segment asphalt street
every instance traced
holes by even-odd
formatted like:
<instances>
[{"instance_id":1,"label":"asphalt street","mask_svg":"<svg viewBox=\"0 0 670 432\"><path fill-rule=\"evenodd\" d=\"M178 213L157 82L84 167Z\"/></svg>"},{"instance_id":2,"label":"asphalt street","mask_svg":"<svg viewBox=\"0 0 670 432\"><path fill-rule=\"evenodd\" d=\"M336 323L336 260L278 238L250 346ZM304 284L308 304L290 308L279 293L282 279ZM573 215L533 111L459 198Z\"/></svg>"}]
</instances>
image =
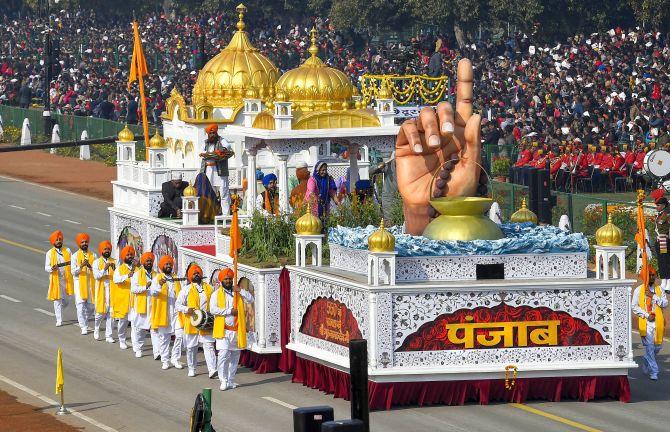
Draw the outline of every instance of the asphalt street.
<instances>
[{"instance_id":1,"label":"asphalt street","mask_svg":"<svg viewBox=\"0 0 670 432\"><path fill-rule=\"evenodd\" d=\"M151 359L149 341L145 345L145 357L135 359L131 350L123 351L115 344L92 340L92 334L83 337L76 326L75 308L72 302L65 311L65 326L56 328L51 301L46 301L47 275L44 271L44 253L49 247L48 234L58 228L64 232L66 245L74 250L74 235L84 230L91 235L93 248L109 235L109 203L0 176L0 388L48 412L55 412L57 407L46 401L54 400L55 361L57 349L62 348L64 355L66 403L86 418L67 416L67 422L92 431L184 431L188 428L190 411L196 394L203 388L212 387L213 393L214 425L217 431L292 431L292 407L302 406L329 405L335 408L336 418L348 418L351 410L347 402L291 382L290 376L279 373L260 375L243 368L238 373L239 389L223 392L218 391L218 381L207 379L201 352L199 374L196 378L187 378L186 369L162 371L158 362ZM633 402L625 404L615 401L542 403L534 401L520 407L514 404L470 405L459 407L414 407L371 413L371 422L373 431L624 431L668 431L670 423L670 367L667 354L661 352L661 376L659 382L650 382L638 370L630 371ZM634 335L636 355L640 355L639 337Z\"/></svg>"}]
</instances>

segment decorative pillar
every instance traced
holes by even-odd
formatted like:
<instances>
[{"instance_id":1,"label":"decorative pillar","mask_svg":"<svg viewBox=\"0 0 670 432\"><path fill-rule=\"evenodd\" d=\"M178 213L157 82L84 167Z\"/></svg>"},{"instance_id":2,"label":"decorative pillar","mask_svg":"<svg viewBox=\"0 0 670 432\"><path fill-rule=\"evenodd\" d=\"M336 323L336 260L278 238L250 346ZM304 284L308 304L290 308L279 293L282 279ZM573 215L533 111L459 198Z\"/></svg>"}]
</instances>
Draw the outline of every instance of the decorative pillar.
<instances>
[{"instance_id":1,"label":"decorative pillar","mask_svg":"<svg viewBox=\"0 0 670 432\"><path fill-rule=\"evenodd\" d=\"M625 279L625 252L627 248L626 246L602 246L596 245L594 247L595 251L596 273L596 279L608 280L615 279ZM610 278L610 266L612 269L612 275Z\"/></svg>"},{"instance_id":2,"label":"decorative pillar","mask_svg":"<svg viewBox=\"0 0 670 432\"><path fill-rule=\"evenodd\" d=\"M288 180L288 170L287 165L288 155L276 155L278 160L278 184L279 192L280 212L285 213L289 211L289 203Z\"/></svg>"},{"instance_id":3,"label":"decorative pillar","mask_svg":"<svg viewBox=\"0 0 670 432\"><path fill-rule=\"evenodd\" d=\"M310 203L308 202L305 214L296 220L295 224L296 232L294 235L296 243L296 257L295 255L296 266L303 267L307 266L306 248L311 244L314 246L312 250L312 266L322 266L322 248L324 235L322 233L322 225L321 220L312 214Z\"/></svg>"},{"instance_id":4,"label":"decorative pillar","mask_svg":"<svg viewBox=\"0 0 670 432\"><path fill-rule=\"evenodd\" d=\"M356 183L359 179L358 157L358 153L359 145L355 144L348 145L349 161L349 192L351 193L355 192L355 187Z\"/></svg>"},{"instance_id":5,"label":"decorative pillar","mask_svg":"<svg viewBox=\"0 0 670 432\"><path fill-rule=\"evenodd\" d=\"M369 322L370 324L368 332L369 334L368 338L369 342L368 347L368 356L371 369L377 368L377 302L378 293L369 293Z\"/></svg>"},{"instance_id":6,"label":"decorative pillar","mask_svg":"<svg viewBox=\"0 0 670 432\"><path fill-rule=\"evenodd\" d=\"M395 275L396 265L396 258L397 252L374 252L370 251L368 254L368 285L376 286L385 285L395 285L396 281Z\"/></svg>"},{"instance_id":7,"label":"decorative pillar","mask_svg":"<svg viewBox=\"0 0 670 432\"><path fill-rule=\"evenodd\" d=\"M247 199L246 207L248 215L253 213L255 207L256 197L258 195L258 191L256 179L256 161L257 151L255 147L251 149L247 150L247 176L248 182L246 194L246 201Z\"/></svg>"},{"instance_id":8,"label":"decorative pillar","mask_svg":"<svg viewBox=\"0 0 670 432\"><path fill-rule=\"evenodd\" d=\"M197 191L191 184L184 189L182 197L182 226L198 226L199 210Z\"/></svg>"}]
</instances>

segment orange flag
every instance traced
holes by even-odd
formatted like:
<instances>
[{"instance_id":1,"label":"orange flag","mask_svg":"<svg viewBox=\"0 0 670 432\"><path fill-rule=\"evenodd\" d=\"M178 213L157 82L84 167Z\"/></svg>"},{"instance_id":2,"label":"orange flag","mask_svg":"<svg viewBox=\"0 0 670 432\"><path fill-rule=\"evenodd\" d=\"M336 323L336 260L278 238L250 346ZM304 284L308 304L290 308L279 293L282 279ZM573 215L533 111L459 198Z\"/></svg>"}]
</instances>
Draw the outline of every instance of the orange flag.
<instances>
[{"instance_id":1,"label":"orange flag","mask_svg":"<svg viewBox=\"0 0 670 432\"><path fill-rule=\"evenodd\" d=\"M143 128L144 139L146 151L146 160L148 160L149 136L145 93L144 88L144 82L143 77L148 75L148 70L141 44L141 39L139 33L137 21L133 21L133 29L134 37L133 52L128 80L128 89L129 91L133 82L138 81L139 86Z\"/></svg>"},{"instance_id":2,"label":"orange flag","mask_svg":"<svg viewBox=\"0 0 670 432\"><path fill-rule=\"evenodd\" d=\"M242 245L242 241L241 234L239 226L238 213L238 207L237 200L234 199L232 205L232 218L230 232L230 247L229 254L233 259L234 280L237 280L237 276L238 252Z\"/></svg>"},{"instance_id":3,"label":"orange flag","mask_svg":"<svg viewBox=\"0 0 670 432\"><path fill-rule=\"evenodd\" d=\"M645 224L644 209L642 204L645 196L643 191L639 189L637 199L637 227L638 231L635 236L635 239L642 253L642 264L639 276L642 280L644 287L648 286L649 282L650 267L648 258L645 231Z\"/></svg>"}]
</instances>

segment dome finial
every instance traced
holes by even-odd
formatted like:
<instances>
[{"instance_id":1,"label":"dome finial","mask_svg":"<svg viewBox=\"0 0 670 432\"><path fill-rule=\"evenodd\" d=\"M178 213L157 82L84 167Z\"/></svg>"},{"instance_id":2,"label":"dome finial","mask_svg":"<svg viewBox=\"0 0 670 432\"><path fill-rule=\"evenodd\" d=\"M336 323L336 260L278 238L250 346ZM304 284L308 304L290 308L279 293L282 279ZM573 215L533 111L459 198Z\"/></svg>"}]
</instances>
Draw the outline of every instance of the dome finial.
<instances>
[{"instance_id":1,"label":"dome finial","mask_svg":"<svg viewBox=\"0 0 670 432\"><path fill-rule=\"evenodd\" d=\"M524 197L522 200L521 208L514 213L509 220L513 223L519 223L530 222L537 225L538 220L537 216L531 210L527 208L526 204L526 200Z\"/></svg>"},{"instance_id":2,"label":"dome finial","mask_svg":"<svg viewBox=\"0 0 670 432\"><path fill-rule=\"evenodd\" d=\"M237 26L238 31L242 32L245 29L244 16L247 10L246 6L242 3L241 3L235 8L238 13L239 20L236 26Z\"/></svg>"},{"instance_id":3,"label":"dome finial","mask_svg":"<svg viewBox=\"0 0 670 432\"><path fill-rule=\"evenodd\" d=\"M603 246L607 247L614 246L621 246L623 243L623 233L621 229L614 225L613 220L612 213L609 213L606 224L598 229L595 234L596 242L598 246Z\"/></svg>"},{"instance_id":4,"label":"dome finial","mask_svg":"<svg viewBox=\"0 0 670 432\"><path fill-rule=\"evenodd\" d=\"M317 31L315 27L314 26L310 32L311 44L311 45L308 51L309 51L312 57L316 57L318 53L319 50L317 44L316 45L317 39Z\"/></svg>"}]
</instances>

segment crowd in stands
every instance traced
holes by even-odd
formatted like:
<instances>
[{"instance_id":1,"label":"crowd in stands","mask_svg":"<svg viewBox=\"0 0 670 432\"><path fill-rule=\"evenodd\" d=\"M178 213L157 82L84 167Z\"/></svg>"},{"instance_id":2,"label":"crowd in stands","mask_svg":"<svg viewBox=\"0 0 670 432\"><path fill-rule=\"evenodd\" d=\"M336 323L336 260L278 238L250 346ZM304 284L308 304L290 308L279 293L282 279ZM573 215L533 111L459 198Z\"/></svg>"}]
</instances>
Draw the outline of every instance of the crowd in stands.
<instances>
[{"instance_id":1,"label":"crowd in stands","mask_svg":"<svg viewBox=\"0 0 670 432\"><path fill-rule=\"evenodd\" d=\"M334 29L327 20L308 18L303 23L287 26L268 21L248 21L247 30L253 43L283 71L296 67L308 54L309 30L314 24L319 31L320 54L329 65L344 71L356 82L363 73L452 73L459 58L471 58L475 68L475 105L484 118L483 135L485 145L498 146L520 167L540 164L548 159L555 174L567 172L555 181L558 188L574 188L580 178L594 178L594 189L614 189L616 176L639 177L643 155L652 148L665 148L670 141L670 40L665 34L642 29L623 30L619 28L542 45L522 32L496 41L490 38L459 47L452 37L423 34L405 42L373 43L370 35L361 34L347 35ZM51 26L59 42L58 71L49 89L52 106L60 112L137 122L138 96L135 90L127 92L127 66L132 49L132 29L127 20L101 19L92 12L60 11L52 14ZM146 82L150 122L156 122L172 87L176 87L188 100L201 62L200 42L203 35L207 59L224 47L234 31L237 15L221 12L215 15L179 16L150 15L138 19L151 75ZM0 103L27 106L43 97L43 36L48 20L38 16L3 17L0 21L9 37L0 39ZM625 167L609 161L624 159Z\"/></svg>"}]
</instances>

